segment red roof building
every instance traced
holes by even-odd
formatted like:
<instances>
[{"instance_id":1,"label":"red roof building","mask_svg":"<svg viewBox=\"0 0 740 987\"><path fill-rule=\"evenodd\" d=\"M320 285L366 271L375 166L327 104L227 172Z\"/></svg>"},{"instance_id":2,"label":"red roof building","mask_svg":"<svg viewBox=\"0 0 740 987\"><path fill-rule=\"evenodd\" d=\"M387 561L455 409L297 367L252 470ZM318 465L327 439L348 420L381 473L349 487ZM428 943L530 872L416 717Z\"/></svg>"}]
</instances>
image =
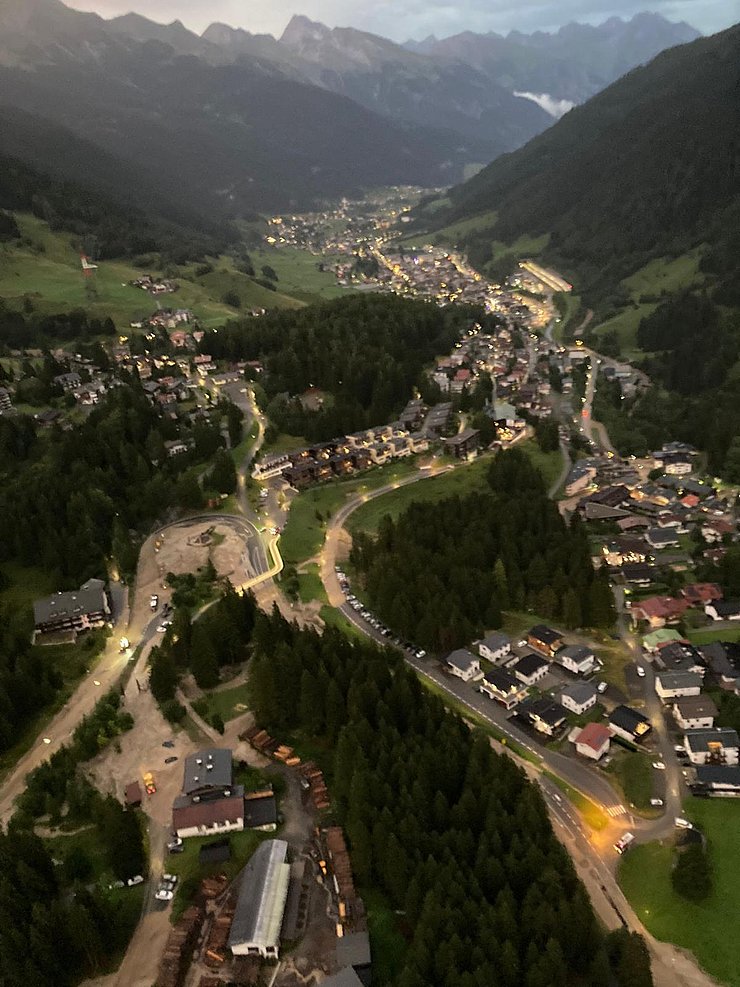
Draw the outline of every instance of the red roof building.
<instances>
[{"instance_id":1,"label":"red roof building","mask_svg":"<svg viewBox=\"0 0 740 987\"><path fill-rule=\"evenodd\" d=\"M714 600L723 600L723 592L718 584L710 583L696 583L685 586L681 591L682 596L693 605L703 605Z\"/></svg>"},{"instance_id":2,"label":"red roof building","mask_svg":"<svg viewBox=\"0 0 740 987\"><path fill-rule=\"evenodd\" d=\"M610 744L611 732L608 727L601 723L591 722L586 725L576 737L575 744L577 752L594 760L598 760L608 752Z\"/></svg>"},{"instance_id":3,"label":"red roof building","mask_svg":"<svg viewBox=\"0 0 740 987\"><path fill-rule=\"evenodd\" d=\"M664 596L658 596L635 602L631 605L631 613L635 621L645 620L653 628L661 628L667 623L679 620L690 606L688 599L680 599Z\"/></svg>"}]
</instances>

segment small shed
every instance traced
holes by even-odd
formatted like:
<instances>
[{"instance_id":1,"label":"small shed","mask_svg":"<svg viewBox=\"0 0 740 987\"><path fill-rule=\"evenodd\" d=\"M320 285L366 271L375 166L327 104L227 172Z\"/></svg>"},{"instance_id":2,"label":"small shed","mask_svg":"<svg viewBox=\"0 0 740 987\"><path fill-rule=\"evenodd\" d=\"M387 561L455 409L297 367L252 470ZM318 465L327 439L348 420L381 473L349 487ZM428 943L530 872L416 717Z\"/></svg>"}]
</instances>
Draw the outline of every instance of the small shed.
<instances>
[{"instance_id":1,"label":"small shed","mask_svg":"<svg viewBox=\"0 0 740 987\"><path fill-rule=\"evenodd\" d=\"M140 807L143 798L141 788L138 781L134 781L126 785L125 790L125 803L127 808L136 808Z\"/></svg>"}]
</instances>

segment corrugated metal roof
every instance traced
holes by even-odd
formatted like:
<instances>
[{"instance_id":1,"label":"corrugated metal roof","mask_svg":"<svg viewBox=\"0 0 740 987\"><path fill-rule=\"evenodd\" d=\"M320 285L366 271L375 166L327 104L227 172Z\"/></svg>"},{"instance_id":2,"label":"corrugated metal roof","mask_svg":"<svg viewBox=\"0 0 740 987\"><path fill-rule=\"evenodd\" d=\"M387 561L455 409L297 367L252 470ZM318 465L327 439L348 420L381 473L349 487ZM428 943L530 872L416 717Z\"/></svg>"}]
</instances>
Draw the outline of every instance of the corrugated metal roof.
<instances>
[{"instance_id":1,"label":"corrugated metal roof","mask_svg":"<svg viewBox=\"0 0 740 987\"><path fill-rule=\"evenodd\" d=\"M259 846L242 872L238 900L228 942L230 948L247 944L265 948L278 946L290 876L290 866L286 861L288 843L281 840L267 840Z\"/></svg>"}]
</instances>

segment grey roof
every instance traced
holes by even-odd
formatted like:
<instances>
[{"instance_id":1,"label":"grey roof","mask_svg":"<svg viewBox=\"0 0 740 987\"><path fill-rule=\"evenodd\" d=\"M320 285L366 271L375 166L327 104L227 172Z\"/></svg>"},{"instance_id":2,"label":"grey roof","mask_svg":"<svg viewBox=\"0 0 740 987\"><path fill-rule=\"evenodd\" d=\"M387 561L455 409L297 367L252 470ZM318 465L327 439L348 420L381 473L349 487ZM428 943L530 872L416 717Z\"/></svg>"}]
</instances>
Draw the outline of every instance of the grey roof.
<instances>
[{"instance_id":1,"label":"grey roof","mask_svg":"<svg viewBox=\"0 0 740 987\"><path fill-rule=\"evenodd\" d=\"M609 717L609 722L631 733L640 723L649 724L649 719L639 712L625 705L618 705L612 712Z\"/></svg>"},{"instance_id":2,"label":"grey roof","mask_svg":"<svg viewBox=\"0 0 740 987\"><path fill-rule=\"evenodd\" d=\"M199 791L205 788L230 788L233 782L232 759L232 750L214 748L197 752L185 759L182 793L186 795Z\"/></svg>"},{"instance_id":3,"label":"grey roof","mask_svg":"<svg viewBox=\"0 0 740 987\"><path fill-rule=\"evenodd\" d=\"M683 719L708 716L716 717L719 714L717 708L712 698L704 693L696 696L681 697L676 700L674 707Z\"/></svg>"},{"instance_id":4,"label":"grey roof","mask_svg":"<svg viewBox=\"0 0 740 987\"><path fill-rule=\"evenodd\" d=\"M447 664L453 666L461 671L467 671L470 667L472 663L477 663L478 659L470 652L465 649L457 649L449 654L446 660Z\"/></svg>"},{"instance_id":5,"label":"grey roof","mask_svg":"<svg viewBox=\"0 0 740 987\"><path fill-rule=\"evenodd\" d=\"M485 646L493 652L511 645L511 640L506 634L495 632L482 639L479 643L479 645Z\"/></svg>"},{"instance_id":6,"label":"grey roof","mask_svg":"<svg viewBox=\"0 0 740 987\"><path fill-rule=\"evenodd\" d=\"M345 935L337 941L337 957L340 964L356 967L368 966L371 962L371 954L369 936L367 932L358 932Z\"/></svg>"},{"instance_id":7,"label":"grey roof","mask_svg":"<svg viewBox=\"0 0 740 987\"><path fill-rule=\"evenodd\" d=\"M229 948L237 945L254 944L266 947L278 947L290 876L290 866L286 861L288 843L281 840L267 840L258 847L242 872L239 882L239 895L228 941Z\"/></svg>"},{"instance_id":8,"label":"grey roof","mask_svg":"<svg viewBox=\"0 0 740 987\"><path fill-rule=\"evenodd\" d=\"M507 693L511 691L519 691L521 688L521 684L515 677L505 670L498 668L492 668L485 672L484 677L484 681L490 685L503 693Z\"/></svg>"},{"instance_id":9,"label":"grey roof","mask_svg":"<svg viewBox=\"0 0 740 987\"><path fill-rule=\"evenodd\" d=\"M362 982L352 967L347 967L333 976L328 978L322 982L322 987L364 987Z\"/></svg>"},{"instance_id":10,"label":"grey roof","mask_svg":"<svg viewBox=\"0 0 740 987\"><path fill-rule=\"evenodd\" d=\"M740 744L737 733L734 729L726 728L715 728L711 729L686 729L684 736L686 745L694 752L704 752L710 750L710 745L719 744L725 748L738 748Z\"/></svg>"},{"instance_id":11,"label":"grey roof","mask_svg":"<svg viewBox=\"0 0 740 987\"><path fill-rule=\"evenodd\" d=\"M571 645L560 649L556 656L557 661L563 657L567 657L577 662L586 660L594 657L593 651L585 646L579 645Z\"/></svg>"},{"instance_id":12,"label":"grey roof","mask_svg":"<svg viewBox=\"0 0 740 987\"><path fill-rule=\"evenodd\" d=\"M562 639L562 635L558 631L541 624L533 626L529 631L528 634L541 642L547 644L553 644Z\"/></svg>"},{"instance_id":13,"label":"grey roof","mask_svg":"<svg viewBox=\"0 0 740 987\"><path fill-rule=\"evenodd\" d=\"M78 590L69 592L60 592L34 602L34 619L36 627L56 620L80 615L97 613L108 610L108 606L101 581L95 579L95 586L90 587L88 583Z\"/></svg>"},{"instance_id":14,"label":"grey roof","mask_svg":"<svg viewBox=\"0 0 740 987\"><path fill-rule=\"evenodd\" d=\"M715 785L721 788L733 788L740 789L740 767L736 766L720 765L705 765L696 767L696 776L698 782L711 786Z\"/></svg>"},{"instance_id":15,"label":"grey roof","mask_svg":"<svg viewBox=\"0 0 740 987\"><path fill-rule=\"evenodd\" d=\"M582 705L593 697L596 697L598 694L595 688L587 682L578 682L568 686L562 690L562 696L568 696L572 701L578 705Z\"/></svg>"},{"instance_id":16,"label":"grey roof","mask_svg":"<svg viewBox=\"0 0 740 987\"><path fill-rule=\"evenodd\" d=\"M668 690L695 687L701 687L703 681L701 676L697 673L689 671L664 671L656 674L656 679L664 690Z\"/></svg>"}]
</instances>

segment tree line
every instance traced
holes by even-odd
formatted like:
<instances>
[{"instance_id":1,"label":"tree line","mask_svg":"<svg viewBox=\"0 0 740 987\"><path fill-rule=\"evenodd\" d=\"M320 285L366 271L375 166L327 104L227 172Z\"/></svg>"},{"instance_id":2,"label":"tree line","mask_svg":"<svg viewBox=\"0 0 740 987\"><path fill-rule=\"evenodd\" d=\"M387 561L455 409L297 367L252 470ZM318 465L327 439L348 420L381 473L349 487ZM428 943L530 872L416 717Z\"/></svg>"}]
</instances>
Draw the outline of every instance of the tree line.
<instances>
[{"instance_id":1,"label":"tree line","mask_svg":"<svg viewBox=\"0 0 740 987\"><path fill-rule=\"evenodd\" d=\"M390 982L398 987L565 987L610 984L621 987L650 987L649 957L641 939L624 932L605 938L567 853L554 836L540 792L511 760L494 752L486 735L470 729L423 687L397 654L367 642L353 643L336 630L326 629L323 635L288 624L274 608L272 615L256 613L249 684L257 722L277 734L303 737L325 753L322 763L329 781L333 813L348 835L353 869L360 892L378 890L395 914L406 947Z\"/></svg>"},{"instance_id":2,"label":"tree line","mask_svg":"<svg viewBox=\"0 0 740 987\"><path fill-rule=\"evenodd\" d=\"M350 559L373 610L400 635L434 651L448 651L502 625L502 613L507 610L529 610L572 629L581 626L607 627L614 622L613 598L606 575L593 569L587 532L576 514L567 525L546 493L542 478L524 452L514 449L499 454L492 463L488 475L489 492L452 497L437 503L412 503L396 521L384 517L375 538L361 532L354 535Z\"/></svg>"}]
</instances>

